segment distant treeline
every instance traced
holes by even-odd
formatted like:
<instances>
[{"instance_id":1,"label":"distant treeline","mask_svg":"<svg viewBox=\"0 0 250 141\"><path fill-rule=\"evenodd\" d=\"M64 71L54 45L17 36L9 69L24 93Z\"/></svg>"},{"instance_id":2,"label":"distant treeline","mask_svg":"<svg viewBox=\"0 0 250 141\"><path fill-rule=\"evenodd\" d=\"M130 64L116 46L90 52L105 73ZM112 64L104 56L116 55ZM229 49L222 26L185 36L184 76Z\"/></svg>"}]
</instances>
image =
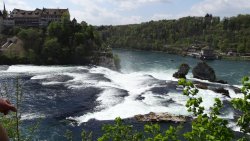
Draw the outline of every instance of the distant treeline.
<instances>
[{"instance_id":1,"label":"distant treeline","mask_svg":"<svg viewBox=\"0 0 250 141\"><path fill-rule=\"evenodd\" d=\"M10 29L6 28L3 32L1 36L2 43L6 42L6 38L16 36L21 40L22 44L17 44L12 48L18 48L17 52L12 51L13 49L7 49L1 52L0 57L0 64L15 64L19 63L24 64L46 64L44 65L54 64L58 65L65 64L88 64L95 60L96 54L100 54L100 52L106 52L107 48L102 46L102 41L99 34L92 25L88 25L85 21L79 24L75 19L71 21L68 15L64 15L60 22L51 22L48 27L43 29L39 28L25 28L15 27ZM5 35L5 39L3 38Z\"/></svg>"},{"instance_id":2,"label":"distant treeline","mask_svg":"<svg viewBox=\"0 0 250 141\"><path fill-rule=\"evenodd\" d=\"M105 43L109 45L113 48L128 48L135 49L148 50L167 51L173 49L180 49L196 44L203 44L208 45L213 48L219 51L225 52L228 50L234 50L240 53L250 52L250 15L239 15L236 17L225 18L221 20L220 17L214 17L210 14L207 14L203 17L184 17L177 20L168 20L152 21L144 23L138 24L127 25L111 26L100 26L97 28L100 32Z\"/></svg>"}]
</instances>

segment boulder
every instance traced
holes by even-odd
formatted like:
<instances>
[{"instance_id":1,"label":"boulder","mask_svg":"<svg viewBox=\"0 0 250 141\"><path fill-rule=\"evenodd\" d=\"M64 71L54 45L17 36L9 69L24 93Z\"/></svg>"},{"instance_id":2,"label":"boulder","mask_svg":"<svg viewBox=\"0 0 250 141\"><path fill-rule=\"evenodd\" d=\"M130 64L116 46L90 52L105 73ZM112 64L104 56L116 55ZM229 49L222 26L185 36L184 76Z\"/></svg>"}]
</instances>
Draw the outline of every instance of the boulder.
<instances>
[{"instance_id":1,"label":"boulder","mask_svg":"<svg viewBox=\"0 0 250 141\"><path fill-rule=\"evenodd\" d=\"M221 93L221 94L226 96L230 98L229 91L223 88L224 87L218 87L220 88L216 88L210 89L213 91L217 93Z\"/></svg>"},{"instance_id":2,"label":"boulder","mask_svg":"<svg viewBox=\"0 0 250 141\"><path fill-rule=\"evenodd\" d=\"M216 81L216 76L214 71L213 68L212 68L204 62L201 62L197 64L198 65L194 67L192 71L194 79L195 78L201 79L203 80L207 80L212 82Z\"/></svg>"},{"instance_id":3,"label":"boulder","mask_svg":"<svg viewBox=\"0 0 250 141\"><path fill-rule=\"evenodd\" d=\"M186 78L186 76L188 73L190 68L188 64L181 64L181 66L180 66L178 71L173 74L173 77L178 78Z\"/></svg>"},{"instance_id":4,"label":"boulder","mask_svg":"<svg viewBox=\"0 0 250 141\"><path fill-rule=\"evenodd\" d=\"M196 86L196 87L200 89L208 89L208 86L204 84L200 83L194 85Z\"/></svg>"},{"instance_id":5,"label":"boulder","mask_svg":"<svg viewBox=\"0 0 250 141\"><path fill-rule=\"evenodd\" d=\"M180 116L173 115L169 113L158 113L150 112L149 114L141 115L137 115L133 117L138 121L151 122L173 122L177 123L184 122L191 120L191 118L186 116L184 116L178 115Z\"/></svg>"}]
</instances>

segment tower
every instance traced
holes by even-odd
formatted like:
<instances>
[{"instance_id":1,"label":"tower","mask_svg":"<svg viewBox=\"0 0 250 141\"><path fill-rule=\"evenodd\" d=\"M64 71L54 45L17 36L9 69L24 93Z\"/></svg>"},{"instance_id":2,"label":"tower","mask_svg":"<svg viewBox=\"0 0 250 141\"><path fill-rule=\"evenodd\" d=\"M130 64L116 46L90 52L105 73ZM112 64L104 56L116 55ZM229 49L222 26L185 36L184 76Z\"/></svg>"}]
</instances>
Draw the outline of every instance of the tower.
<instances>
[{"instance_id":1,"label":"tower","mask_svg":"<svg viewBox=\"0 0 250 141\"><path fill-rule=\"evenodd\" d=\"M0 34L2 32L4 28L3 21L3 14L1 10L0 11Z\"/></svg>"},{"instance_id":2,"label":"tower","mask_svg":"<svg viewBox=\"0 0 250 141\"><path fill-rule=\"evenodd\" d=\"M6 11L5 3L3 1L4 9L2 15L3 13L3 17L4 19L7 18L8 14L7 9Z\"/></svg>"}]
</instances>

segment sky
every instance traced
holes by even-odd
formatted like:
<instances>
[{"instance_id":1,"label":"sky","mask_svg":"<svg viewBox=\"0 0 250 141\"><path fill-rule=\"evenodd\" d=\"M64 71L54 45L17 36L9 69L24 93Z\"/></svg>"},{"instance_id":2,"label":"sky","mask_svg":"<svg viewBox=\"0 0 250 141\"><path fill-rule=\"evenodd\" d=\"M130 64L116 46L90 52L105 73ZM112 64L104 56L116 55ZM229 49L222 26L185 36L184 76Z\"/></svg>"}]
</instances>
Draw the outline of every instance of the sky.
<instances>
[{"instance_id":1,"label":"sky","mask_svg":"<svg viewBox=\"0 0 250 141\"><path fill-rule=\"evenodd\" d=\"M215 16L225 17L236 16L239 14L250 14L250 0L4 0L7 10L11 11L15 8L27 10L33 10L36 8L68 8L70 11L71 18L76 18L78 22L85 21L90 24L95 25L118 25L131 24L145 22L153 20L172 19L177 19L181 17L188 16L204 16L207 12ZM0 4L0 8L3 7L3 0Z\"/></svg>"}]
</instances>

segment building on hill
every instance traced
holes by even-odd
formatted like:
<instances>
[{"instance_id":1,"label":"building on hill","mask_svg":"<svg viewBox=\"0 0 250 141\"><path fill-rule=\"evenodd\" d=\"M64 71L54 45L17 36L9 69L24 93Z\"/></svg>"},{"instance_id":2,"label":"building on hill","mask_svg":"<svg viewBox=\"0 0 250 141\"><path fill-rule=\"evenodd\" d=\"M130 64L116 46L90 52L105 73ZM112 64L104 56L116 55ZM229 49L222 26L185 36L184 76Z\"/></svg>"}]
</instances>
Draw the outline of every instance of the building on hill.
<instances>
[{"instance_id":1,"label":"building on hill","mask_svg":"<svg viewBox=\"0 0 250 141\"><path fill-rule=\"evenodd\" d=\"M202 48L201 53L201 58L199 59L206 60L212 60L216 59L216 54L215 56L214 50L207 46L207 47Z\"/></svg>"},{"instance_id":2,"label":"building on hill","mask_svg":"<svg viewBox=\"0 0 250 141\"><path fill-rule=\"evenodd\" d=\"M4 10L2 11L0 11L0 30L2 31L4 27L11 27L15 26L28 27L46 27L50 22L55 21L60 21L62 16L65 14L68 14L69 16L69 10L67 9L51 9L45 8L41 9L29 10L15 9L8 14L8 12L6 16L5 12L6 14L5 3L4 6Z\"/></svg>"}]
</instances>

